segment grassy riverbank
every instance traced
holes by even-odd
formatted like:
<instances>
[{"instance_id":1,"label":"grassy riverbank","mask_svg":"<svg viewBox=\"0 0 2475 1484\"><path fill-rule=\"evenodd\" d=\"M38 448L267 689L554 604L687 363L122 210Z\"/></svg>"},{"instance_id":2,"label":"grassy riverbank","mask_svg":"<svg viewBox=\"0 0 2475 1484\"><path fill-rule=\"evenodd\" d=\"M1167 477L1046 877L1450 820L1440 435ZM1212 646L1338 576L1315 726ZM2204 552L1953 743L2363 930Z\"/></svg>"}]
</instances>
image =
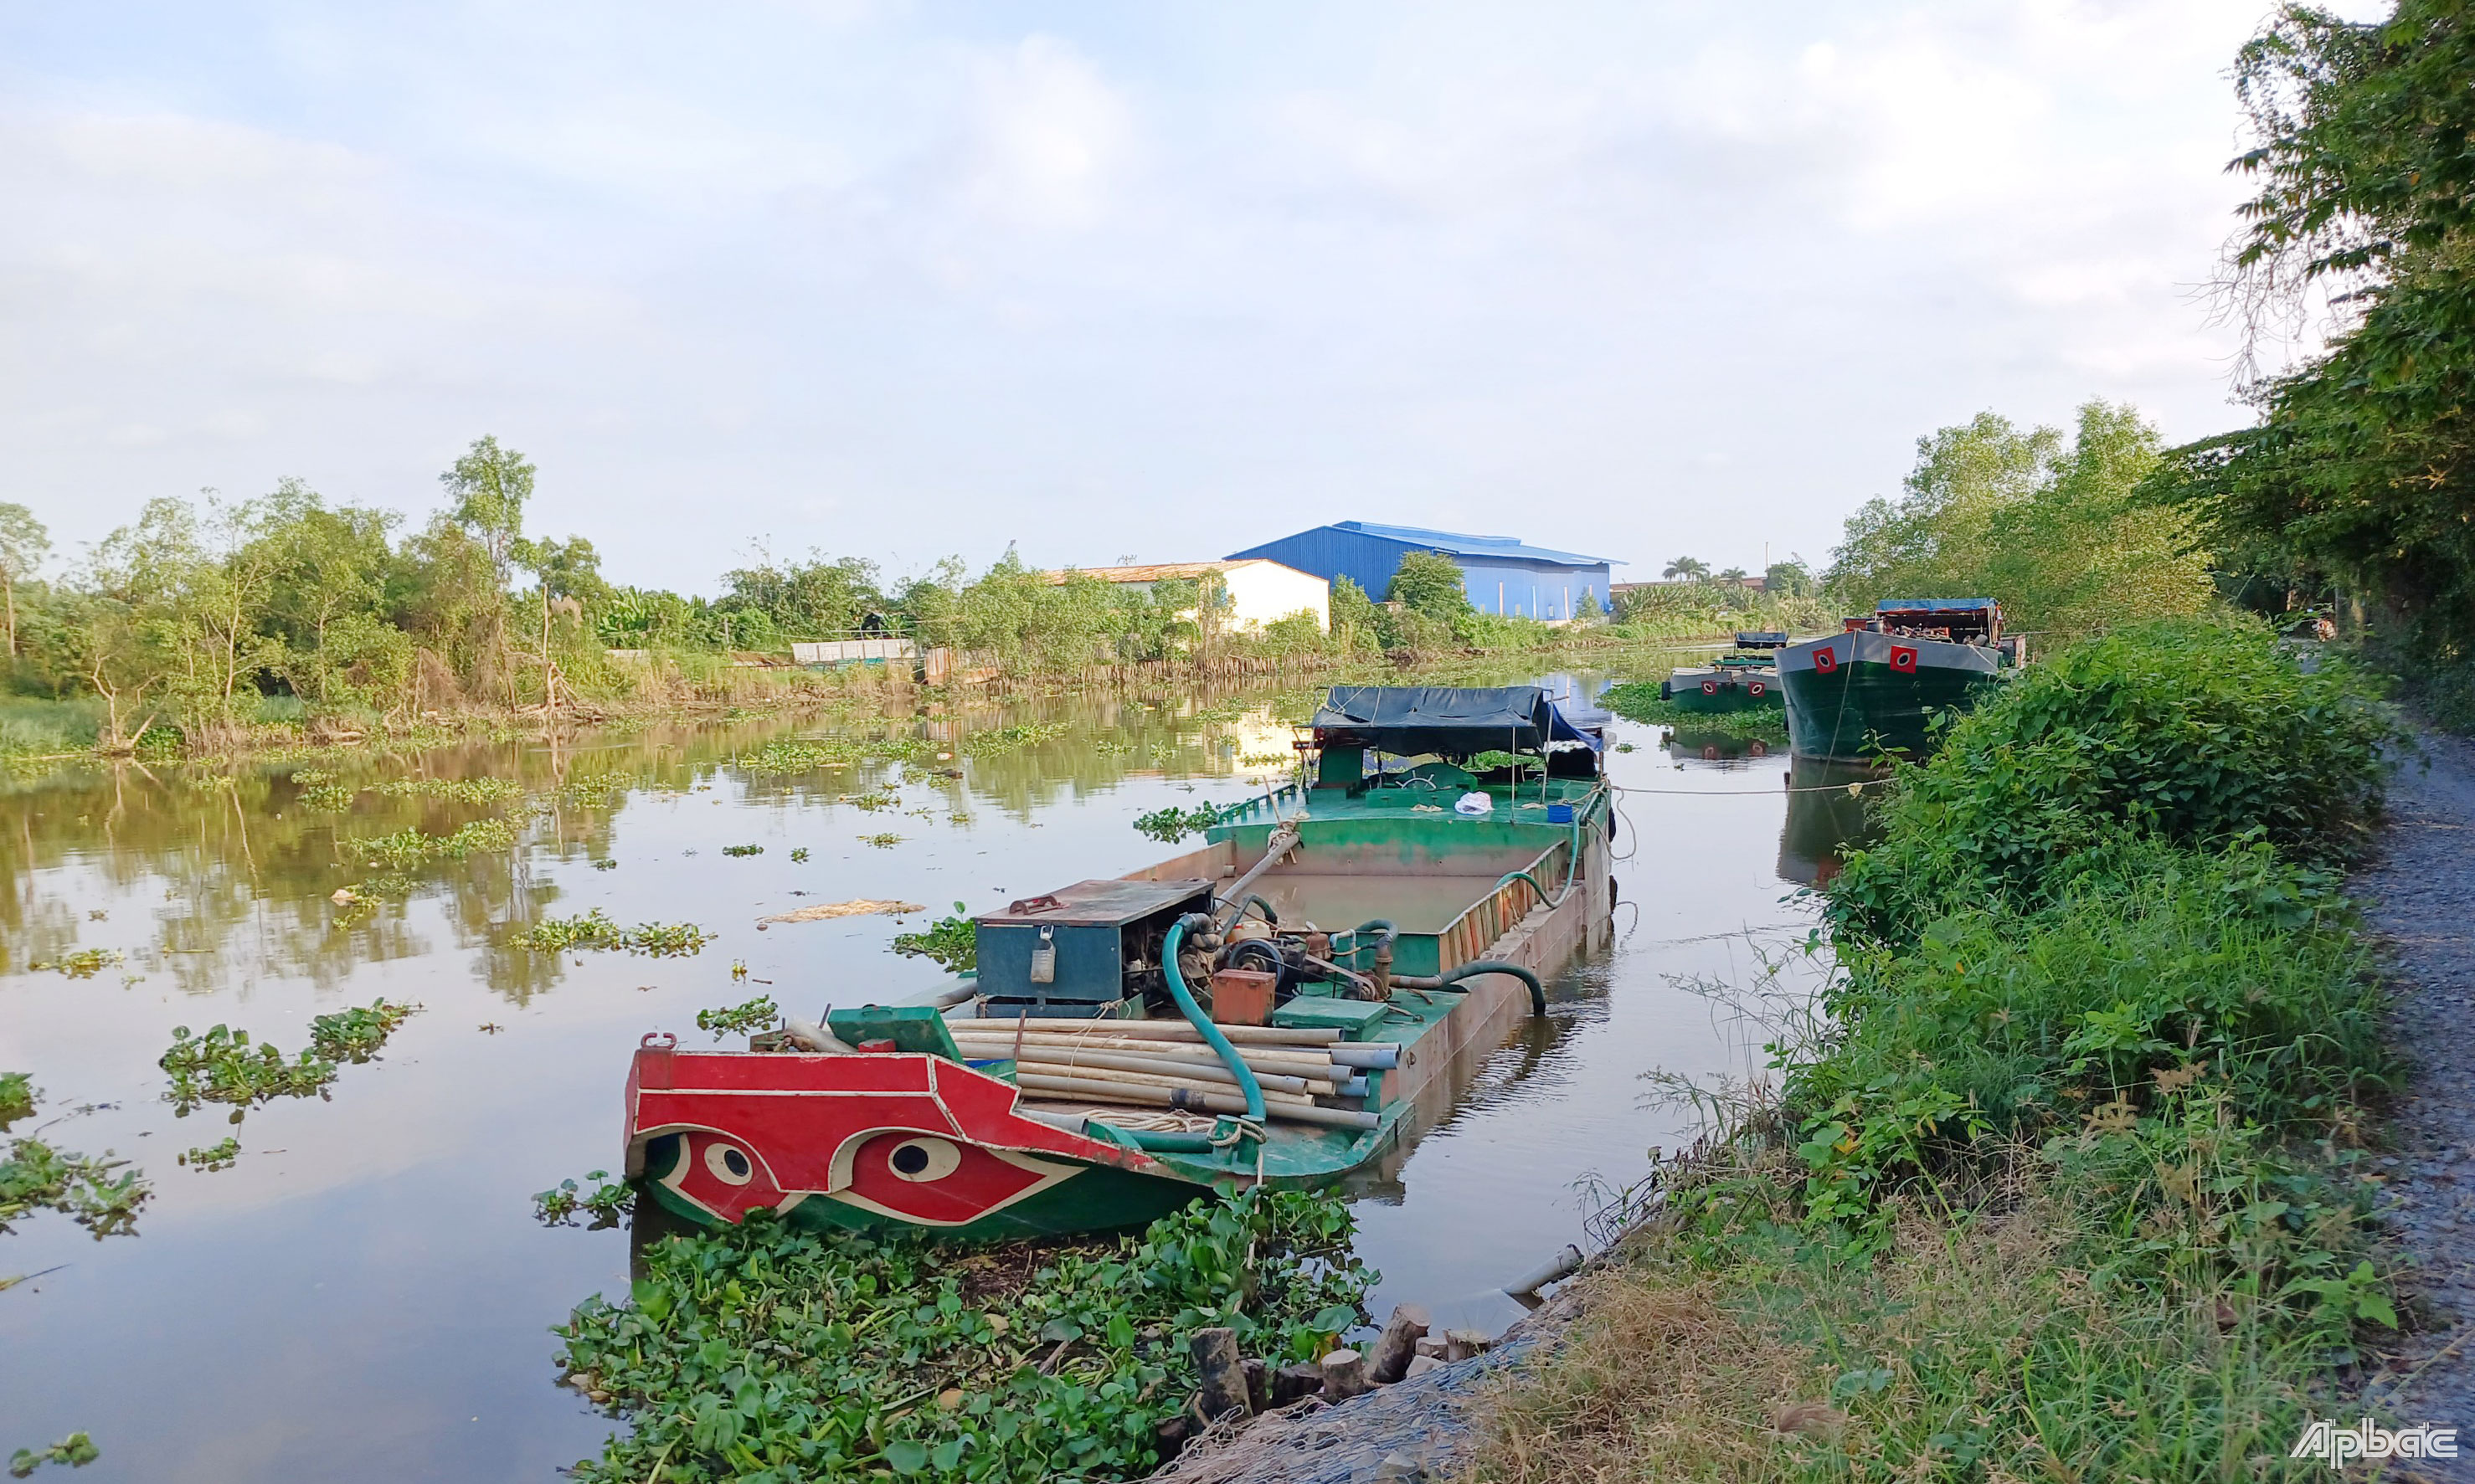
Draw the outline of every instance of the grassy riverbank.
<instances>
[{"instance_id":1,"label":"grassy riverbank","mask_svg":"<svg viewBox=\"0 0 2475 1484\"><path fill-rule=\"evenodd\" d=\"M1673 1174L1668 1212L1598 1284L1570 1346L1496 1399L1481 1472L1489 1478L2251 1478L2277 1472L2314 1407L2326 1414L2362 1340L2397 1323L2364 1220L2375 1188L2362 1166L2366 1107L2389 1085L2377 983L2333 869L2362 848L2377 810L2388 718L2342 664L2304 675L2258 625L2193 622L2133 629L2061 652L1956 726L1932 763L1904 770L1885 806L1885 835L1833 884L1826 920L1838 969L1816 1017L1779 1028L1773 1092L1722 1099L1712 1139Z\"/></svg>"}]
</instances>

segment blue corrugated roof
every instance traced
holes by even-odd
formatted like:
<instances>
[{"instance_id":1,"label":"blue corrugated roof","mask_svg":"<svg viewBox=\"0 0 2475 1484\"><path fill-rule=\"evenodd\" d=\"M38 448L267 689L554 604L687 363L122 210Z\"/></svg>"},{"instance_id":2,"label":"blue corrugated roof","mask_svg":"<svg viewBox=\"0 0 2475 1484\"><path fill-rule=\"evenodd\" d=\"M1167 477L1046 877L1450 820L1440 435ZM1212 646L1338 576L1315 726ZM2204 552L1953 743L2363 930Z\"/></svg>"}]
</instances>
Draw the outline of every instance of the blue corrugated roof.
<instances>
[{"instance_id":1,"label":"blue corrugated roof","mask_svg":"<svg viewBox=\"0 0 2475 1484\"><path fill-rule=\"evenodd\" d=\"M1952 599L1884 600L1877 603L1877 613L1899 611L1980 611L1997 606L1997 601L1989 598Z\"/></svg>"},{"instance_id":2,"label":"blue corrugated roof","mask_svg":"<svg viewBox=\"0 0 2475 1484\"><path fill-rule=\"evenodd\" d=\"M1397 541L1454 554L1475 556L1499 556L1573 566L1597 566L1612 563L1615 559L1532 547L1515 538L1485 536L1346 520L1336 523L1336 528Z\"/></svg>"}]
</instances>

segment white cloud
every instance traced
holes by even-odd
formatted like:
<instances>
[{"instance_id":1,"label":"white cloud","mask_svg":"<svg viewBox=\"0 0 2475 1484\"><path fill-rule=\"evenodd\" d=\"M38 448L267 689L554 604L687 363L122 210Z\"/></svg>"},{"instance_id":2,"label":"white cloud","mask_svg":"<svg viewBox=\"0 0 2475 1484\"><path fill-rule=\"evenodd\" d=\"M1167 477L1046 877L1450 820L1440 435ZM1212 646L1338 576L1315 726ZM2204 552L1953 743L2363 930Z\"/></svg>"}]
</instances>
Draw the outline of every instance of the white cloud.
<instances>
[{"instance_id":1,"label":"white cloud","mask_svg":"<svg viewBox=\"0 0 2475 1484\"><path fill-rule=\"evenodd\" d=\"M156 494L306 475L332 496L421 506L461 443L496 431L544 467L543 523L592 534L621 579L705 586L751 531L863 554L955 547L983 560L1018 536L1035 561L1215 555L1233 510L1260 532L1353 514L1519 527L1553 515L1551 542L1751 562L1763 539L1819 555L1847 509L1896 483L1917 434L1987 406L2052 422L2088 394L2141 401L2181 436L2222 426L2225 337L2188 299L2230 225L2233 110L2221 74L2257 17L2257 0L1930 0L1901 7L1417 6L1074 17L1030 35L995 19L861 4L688 16L650 9L351 11L290 18L258 48L197 45L184 11L147 33L69 20L57 49L20 54L0 123L0 187L20 210L0 250L0 424L39 511L83 540Z\"/></svg>"}]
</instances>

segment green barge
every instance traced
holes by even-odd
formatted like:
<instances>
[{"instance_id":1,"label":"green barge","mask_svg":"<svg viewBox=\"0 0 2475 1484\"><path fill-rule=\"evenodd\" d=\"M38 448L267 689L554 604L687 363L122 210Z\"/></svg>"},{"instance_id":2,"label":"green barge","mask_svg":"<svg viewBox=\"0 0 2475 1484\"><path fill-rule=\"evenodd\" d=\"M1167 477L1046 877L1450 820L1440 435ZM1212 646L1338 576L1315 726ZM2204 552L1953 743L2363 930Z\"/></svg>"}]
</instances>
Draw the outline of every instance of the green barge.
<instances>
[{"instance_id":1,"label":"green barge","mask_svg":"<svg viewBox=\"0 0 2475 1484\"><path fill-rule=\"evenodd\" d=\"M816 1226L917 1228L960 1237L1049 1235L1139 1227L1223 1180L1326 1186L1385 1159L1443 1112L1458 1086L1523 1018L1546 1012L1544 983L1577 953L1605 947L1611 931L1610 797L1599 766L1605 739L1535 689L1336 688L1315 718L1301 781L1223 813L1196 848L1125 877L1065 886L975 920L979 970L934 1004L879 1007L834 985L815 992L845 1007L752 1040L747 1051L685 1052L668 1035L647 1036L626 1083L627 1171L659 1204L696 1223L732 1222L761 1206Z\"/></svg>"},{"instance_id":2,"label":"green barge","mask_svg":"<svg viewBox=\"0 0 2475 1484\"><path fill-rule=\"evenodd\" d=\"M1850 619L1844 632L1787 646L1778 652L1778 669L1794 756L1855 763L1924 755L1933 750L1932 718L1938 713L1971 708L1984 689L2016 669L2025 655L2018 638L2002 634L2000 606L1991 598L1883 601L1871 619Z\"/></svg>"}]
</instances>

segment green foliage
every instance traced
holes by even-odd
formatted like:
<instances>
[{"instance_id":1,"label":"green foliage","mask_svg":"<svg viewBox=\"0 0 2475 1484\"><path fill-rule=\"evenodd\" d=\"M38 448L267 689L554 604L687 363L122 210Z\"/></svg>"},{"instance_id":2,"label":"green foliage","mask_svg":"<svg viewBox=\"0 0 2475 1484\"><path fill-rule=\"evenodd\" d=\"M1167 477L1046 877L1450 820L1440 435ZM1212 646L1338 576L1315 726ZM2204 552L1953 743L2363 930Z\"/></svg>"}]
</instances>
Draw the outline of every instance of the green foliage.
<instances>
[{"instance_id":1,"label":"green foliage","mask_svg":"<svg viewBox=\"0 0 2475 1484\"><path fill-rule=\"evenodd\" d=\"M241 1151L237 1136L228 1136L212 1145L204 1147L193 1147L179 1156L178 1163L198 1172L212 1172L230 1168L236 1162Z\"/></svg>"},{"instance_id":2,"label":"green foliage","mask_svg":"<svg viewBox=\"0 0 2475 1484\"><path fill-rule=\"evenodd\" d=\"M107 1156L98 1159L62 1150L41 1139L28 1137L8 1140L6 1159L0 1159L0 1235L12 1231L13 1222L37 1209L50 1209L69 1216L99 1240L110 1234L134 1232L135 1219L152 1191L126 1162Z\"/></svg>"},{"instance_id":3,"label":"green foliage","mask_svg":"<svg viewBox=\"0 0 2475 1484\"><path fill-rule=\"evenodd\" d=\"M1659 695L1659 682L1640 681L1611 685L1597 700L1615 715L1638 722L1675 727L1697 733L1783 742L1788 739L1783 709L1762 709L1715 714L1690 713Z\"/></svg>"},{"instance_id":4,"label":"green foliage","mask_svg":"<svg viewBox=\"0 0 2475 1484\"><path fill-rule=\"evenodd\" d=\"M1354 1223L1332 1196L1260 1190L1202 1203L1120 1241L1049 1250L999 1249L966 1254L917 1237L801 1232L762 1212L730 1231L668 1238L647 1250L627 1304L590 1299L561 1330L564 1365L580 1389L627 1414L633 1425L576 1470L584 1481L642 1480L657 1468L672 1481L852 1477L877 1469L939 1479L1120 1478L1143 1475L1158 1461L1156 1426L1184 1407L1196 1383L1186 1335L1208 1325L1236 1327L1244 1352L1276 1365L1311 1359L1360 1320L1372 1275L1347 1253Z\"/></svg>"},{"instance_id":5,"label":"green foliage","mask_svg":"<svg viewBox=\"0 0 2475 1484\"><path fill-rule=\"evenodd\" d=\"M742 858L759 856L764 853L764 847L757 844L738 844L722 847L722 852L725 857Z\"/></svg>"},{"instance_id":6,"label":"green foliage","mask_svg":"<svg viewBox=\"0 0 2475 1484\"><path fill-rule=\"evenodd\" d=\"M546 1226L572 1226L574 1217L580 1212L592 1217L588 1229L607 1229L634 1209L635 1192L626 1182L610 1180L607 1170L594 1170L585 1177L591 1188L580 1188L576 1180L565 1180L551 1189L536 1193L532 1198L536 1219Z\"/></svg>"},{"instance_id":7,"label":"green foliage","mask_svg":"<svg viewBox=\"0 0 2475 1484\"><path fill-rule=\"evenodd\" d=\"M2367 1225L2376 1190L2353 1146L2367 1103L2394 1086L2372 961L2324 863L2348 853L2376 802L2389 724L2341 668L2305 676L2257 624L2144 626L2074 646L1954 726L1932 763L1904 770L1881 821L1885 836L1832 884L1828 921L1837 970L1809 1021L1773 1045L1777 1088L1672 1177L1667 1226L1650 1235L1643 1264L1600 1302L1651 1326L1656 1363L1640 1338L1624 1354L1644 1375L1678 1373L1661 1397L1595 1360L1567 1375L1558 1360L1507 1412L1565 1468L1503 1472L1531 1479L1594 1473L1569 1435L1600 1435L1595 1457L1637 1453L1644 1469L1732 1457L1731 1477L2234 1477L2289 1446L2305 1406L2363 1358L2357 1335L2399 1323ZM1831 1424L1785 1447L1747 1439L1747 1407L1775 1408L1780 1395L1828 1397ZM1658 1436L1609 1419L1654 1414Z\"/></svg>"},{"instance_id":8,"label":"green foliage","mask_svg":"<svg viewBox=\"0 0 2475 1484\"><path fill-rule=\"evenodd\" d=\"M1664 580L1700 582L1708 578L1712 572L1708 564L1691 556L1680 556L1668 563L1661 572Z\"/></svg>"},{"instance_id":9,"label":"green foliage","mask_svg":"<svg viewBox=\"0 0 2475 1484\"><path fill-rule=\"evenodd\" d=\"M17 1478L29 1477L40 1466L47 1463L61 1463L77 1469L100 1458L100 1451L86 1432L79 1431L40 1451L19 1448L12 1456L9 1466L11 1476Z\"/></svg>"},{"instance_id":10,"label":"green foliage","mask_svg":"<svg viewBox=\"0 0 2475 1484\"><path fill-rule=\"evenodd\" d=\"M0 1131L5 1131L12 1123L31 1114L35 1105L36 1093L31 1083L31 1073L6 1073L0 1075Z\"/></svg>"},{"instance_id":11,"label":"green foliage","mask_svg":"<svg viewBox=\"0 0 2475 1484\"><path fill-rule=\"evenodd\" d=\"M2475 118L2465 80L2475 68L2475 38L2454 0L2402 0L2388 18L2356 24L2305 5L2285 6L2239 57L2235 79L2257 142L2233 163L2259 182L2231 259L2236 303L2256 337L2290 332L2316 296L2343 308L2323 353L2254 388L2260 426L2180 449L2155 487L2198 516L2216 542L2243 550L2284 585L2311 592L2332 576L2386 603L2419 649L2416 664L2461 662L2475 654L2475 524L2469 524L2471 435L2463 411L2475 387L2475 255L2470 255L2467 139Z\"/></svg>"},{"instance_id":12,"label":"green foliage","mask_svg":"<svg viewBox=\"0 0 2475 1484\"><path fill-rule=\"evenodd\" d=\"M781 1015L779 1009L770 996L761 996L734 1007L707 1009L698 1011L697 1022L698 1028L714 1033L718 1038L734 1034L745 1034L771 1030L780 1023Z\"/></svg>"},{"instance_id":13,"label":"green foliage","mask_svg":"<svg viewBox=\"0 0 2475 1484\"><path fill-rule=\"evenodd\" d=\"M1399 601L1417 614L1446 622L1471 610L1465 576L1460 568L1448 557L1434 552L1413 551L1404 555L1385 593L1386 602Z\"/></svg>"},{"instance_id":14,"label":"green foliage","mask_svg":"<svg viewBox=\"0 0 2475 1484\"><path fill-rule=\"evenodd\" d=\"M902 843L904 838L894 832L879 832L857 837L860 842L872 848L891 849Z\"/></svg>"},{"instance_id":15,"label":"green foliage","mask_svg":"<svg viewBox=\"0 0 2475 1484\"><path fill-rule=\"evenodd\" d=\"M1164 843L1174 842L1189 836L1202 834L1219 822L1220 810L1211 805L1199 805L1189 809L1169 806L1139 815L1132 822L1135 829L1147 838Z\"/></svg>"},{"instance_id":16,"label":"green foliage","mask_svg":"<svg viewBox=\"0 0 2475 1484\"><path fill-rule=\"evenodd\" d=\"M598 907L582 916L543 918L510 938L515 945L546 954L576 950L615 950L656 957L683 957L697 954L717 936L695 925L648 923L625 929Z\"/></svg>"},{"instance_id":17,"label":"green foliage","mask_svg":"<svg viewBox=\"0 0 2475 1484\"><path fill-rule=\"evenodd\" d=\"M501 588L510 577L515 546L522 537L524 510L533 494L537 470L515 450L502 448L494 435L475 441L470 448L440 479L450 499L452 518L480 541L494 564Z\"/></svg>"},{"instance_id":18,"label":"green foliage","mask_svg":"<svg viewBox=\"0 0 2475 1484\"><path fill-rule=\"evenodd\" d=\"M891 941L891 949L900 956L927 958L955 973L967 973L976 971L976 937L974 924L965 901L954 902L954 915L937 919L924 931L896 934Z\"/></svg>"},{"instance_id":19,"label":"green foliage","mask_svg":"<svg viewBox=\"0 0 2475 1484\"><path fill-rule=\"evenodd\" d=\"M1898 504L1877 498L1850 519L1824 583L1848 612L1870 611L1878 599L1986 596L2001 600L2012 627L2081 633L2120 621L2197 614L2213 596L2206 558L2196 550L2188 522L2158 509L2141 489L2158 460L2157 435L2131 408L2094 401L2083 405L2072 441L2051 427L2022 430L1992 412L1919 440L1919 461Z\"/></svg>"},{"instance_id":20,"label":"green foliage","mask_svg":"<svg viewBox=\"0 0 2475 1484\"><path fill-rule=\"evenodd\" d=\"M2310 673L2256 620L2185 621L2138 626L2072 646L2030 669L1951 727L1931 762L1903 768L1885 804L1886 839L1856 856L1832 888L1831 909L1839 925L1871 939L1907 941L1950 906L1979 900L2032 905L2047 897L2074 858L2134 833L2214 848L2255 839L2296 860L2341 862L2363 846L2381 800L2385 746L2399 735L2358 673L2331 656Z\"/></svg>"}]
</instances>

